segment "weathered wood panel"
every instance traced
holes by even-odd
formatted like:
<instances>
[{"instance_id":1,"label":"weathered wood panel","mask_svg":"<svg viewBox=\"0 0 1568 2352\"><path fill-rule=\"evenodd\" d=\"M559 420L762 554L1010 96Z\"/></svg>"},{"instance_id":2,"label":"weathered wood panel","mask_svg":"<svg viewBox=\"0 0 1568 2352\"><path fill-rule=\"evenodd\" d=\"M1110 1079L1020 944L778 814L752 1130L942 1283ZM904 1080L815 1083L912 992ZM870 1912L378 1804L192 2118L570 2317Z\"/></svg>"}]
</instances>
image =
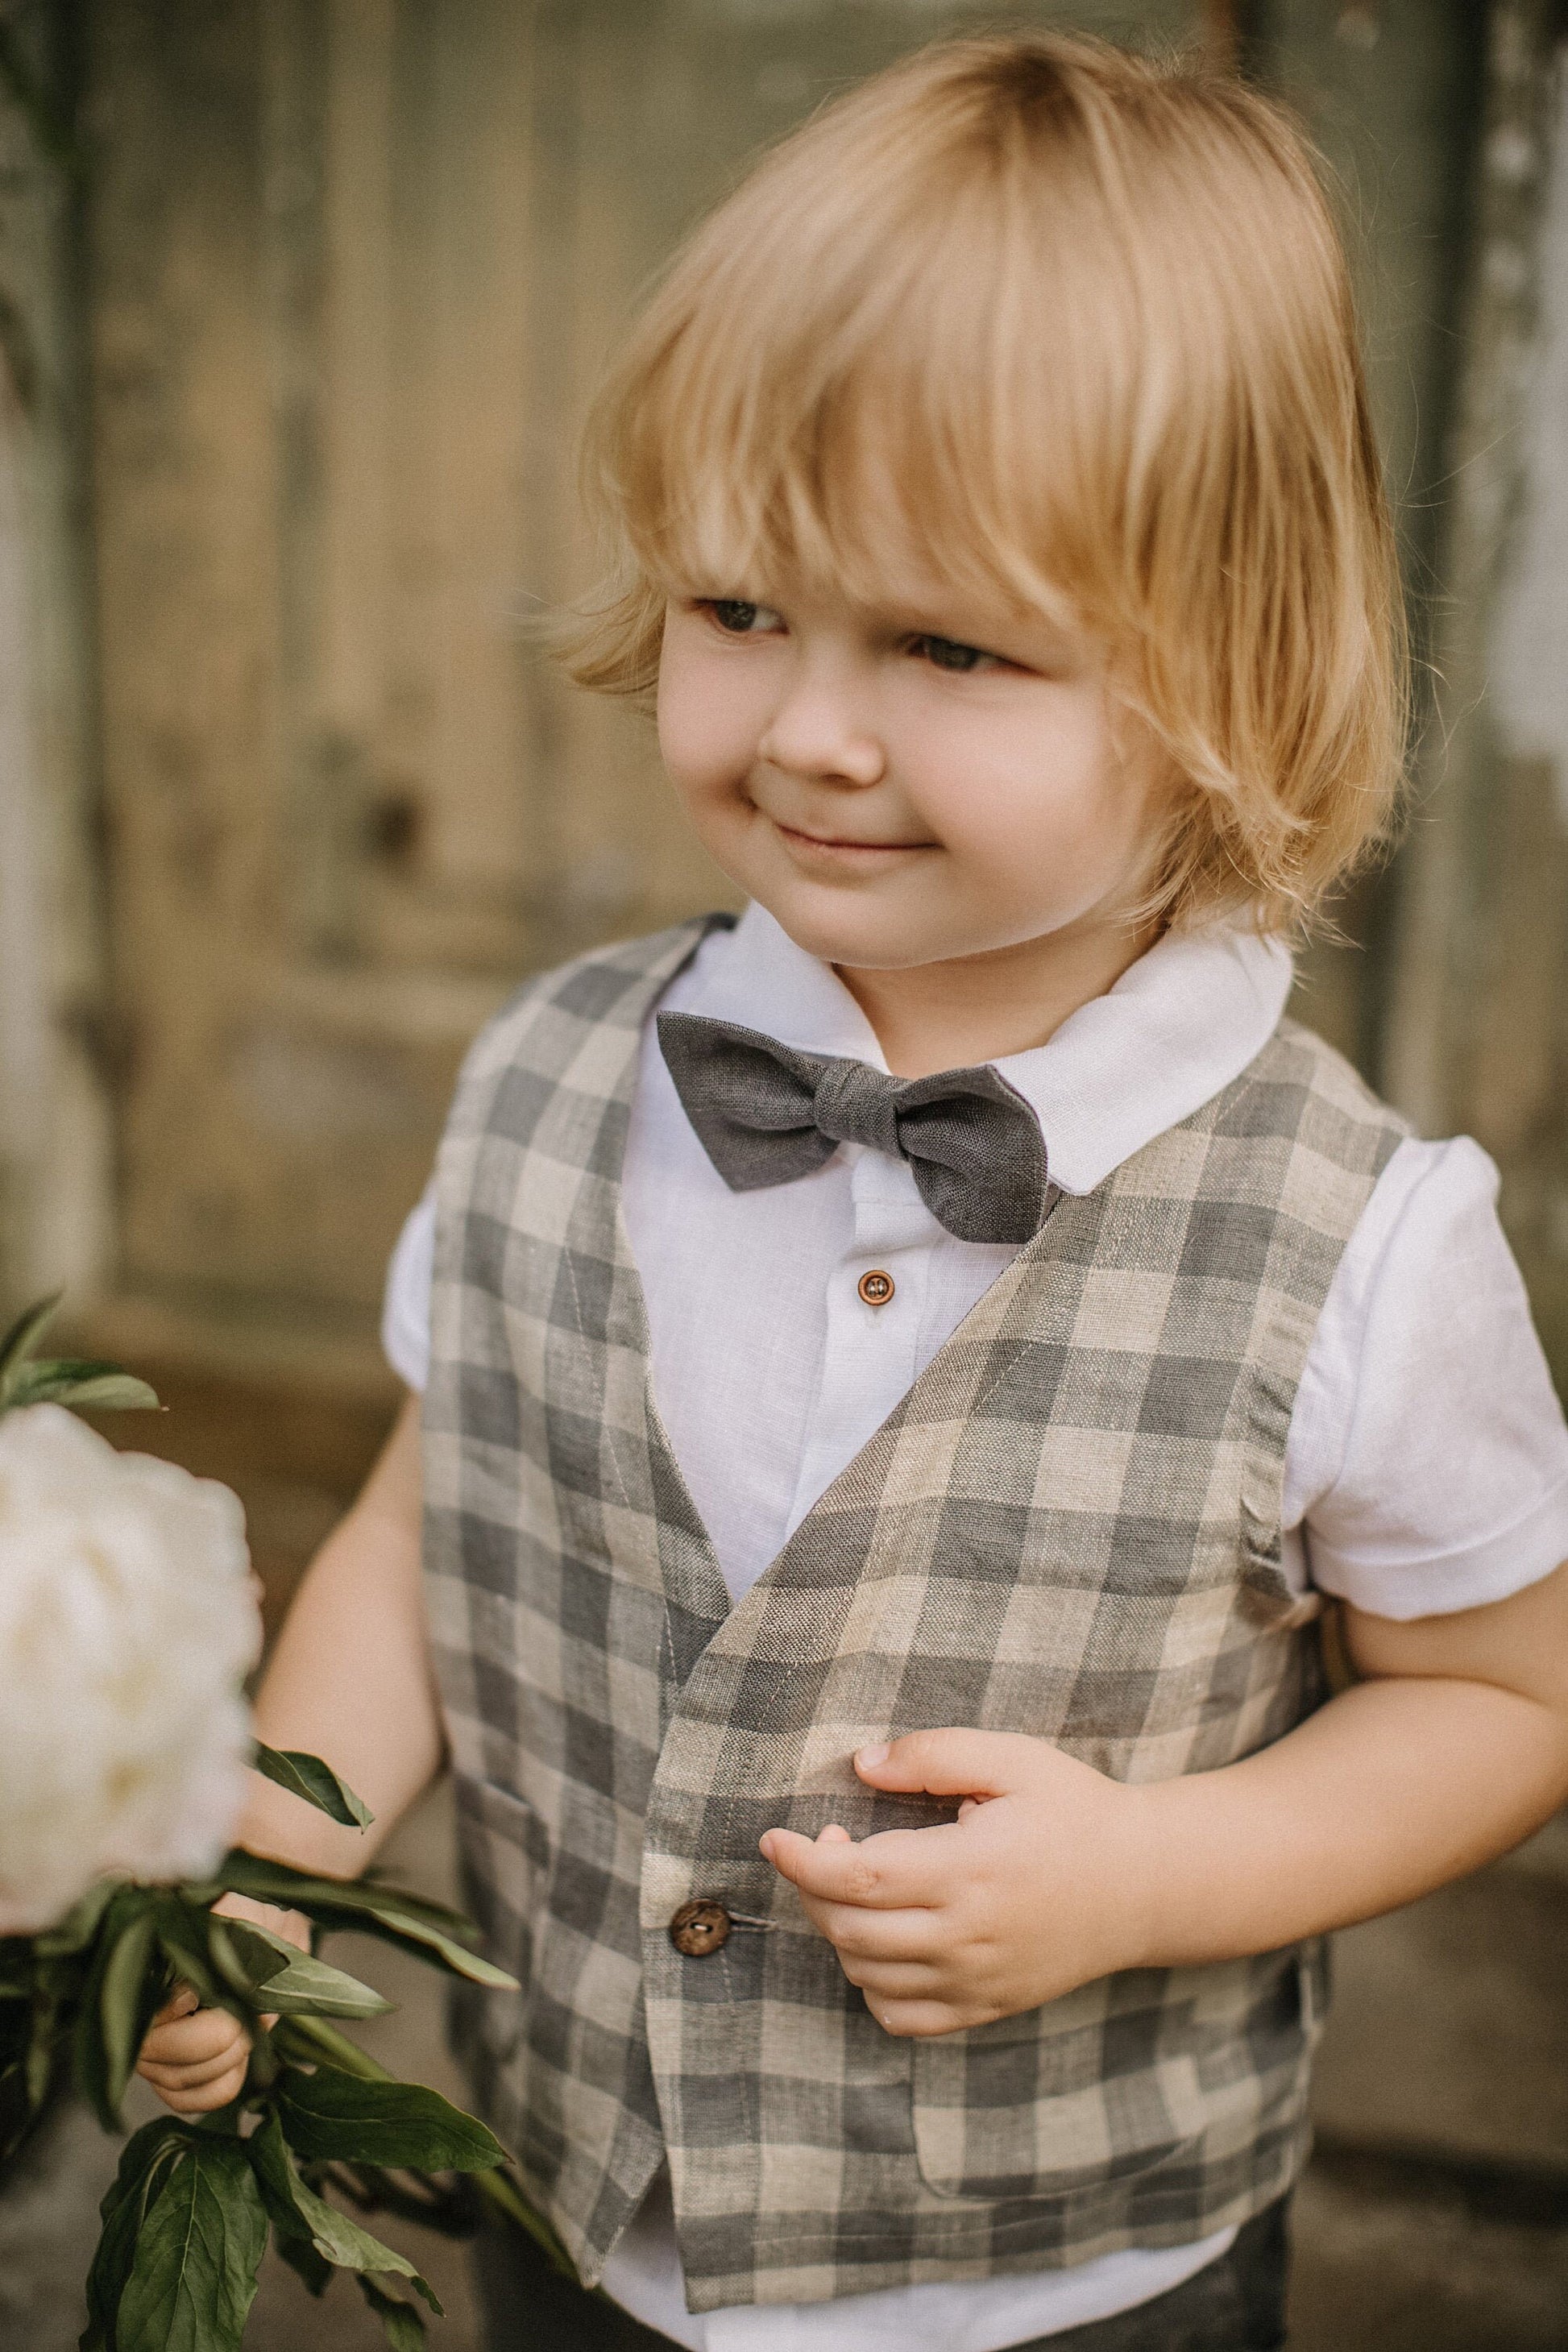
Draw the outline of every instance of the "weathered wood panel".
<instances>
[{"instance_id":1,"label":"weathered wood panel","mask_svg":"<svg viewBox=\"0 0 1568 2352\"><path fill-rule=\"evenodd\" d=\"M27 105L14 88L0 92L0 1316L62 1284L83 1295L100 1280L112 1248L111 1125L102 1073L111 1042L103 997L102 908L94 803L91 656L81 478L84 416L74 269L77 210L70 152L74 89L69 45L56 19L30 11L8 34L29 75Z\"/></svg>"},{"instance_id":2,"label":"weathered wood panel","mask_svg":"<svg viewBox=\"0 0 1568 2352\"><path fill-rule=\"evenodd\" d=\"M1388 1064L1397 1095L1429 1132L1473 1131L1500 1164L1503 1213L1561 1388L1568 1389L1568 49L1559 46L1561 13L1545 0L1498 0L1492 9L1462 330L1463 361L1447 465L1452 483L1438 554L1443 597L1435 635L1438 710L1424 751L1422 811L1408 857Z\"/></svg>"},{"instance_id":3,"label":"weathered wood panel","mask_svg":"<svg viewBox=\"0 0 1568 2352\"><path fill-rule=\"evenodd\" d=\"M1427 660L1439 591L1435 570L1448 461L1448 423L1473 137L1483 68L1485 9L1405 0L1347 7L1341 0L1260 0L1252 28L1257 69L1300 111L1330 164L1354 265L1372 396L1398 522L1416 656ZM1296 1009L1356 1060L1376 1084L1390 1080L1384 1047L1400 876L1383 870L1355 887L1336 916L1346 943L1318 946L1304 960Z\"/></svg>"}]
</instances>

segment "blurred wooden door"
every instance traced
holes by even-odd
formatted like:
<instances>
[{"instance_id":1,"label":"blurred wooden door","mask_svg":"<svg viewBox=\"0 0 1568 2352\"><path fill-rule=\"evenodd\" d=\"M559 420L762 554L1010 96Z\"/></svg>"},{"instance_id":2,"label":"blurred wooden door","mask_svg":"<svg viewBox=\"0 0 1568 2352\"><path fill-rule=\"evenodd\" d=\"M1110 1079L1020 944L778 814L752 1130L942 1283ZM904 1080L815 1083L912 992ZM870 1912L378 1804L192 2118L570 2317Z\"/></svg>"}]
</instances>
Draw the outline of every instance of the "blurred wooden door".
<instances>
[{"instance_id":1,"label":"blurred wooden door","mask_svg":"<svg viewBox=\"0 0 1568 2352\"><path fill-rule=\"evenodd\" d=\"M531 624L595 574L575 519L572 444L587 392L641 282L752 153L836 89L944 28L1014 17L1176 40L1200 29L1194 5L970 7L912 0L94 0L89 10L92 173L89 257L107 866L113 937L121 1300L139 1346L252 1360L278 1349L373 1380L374 1312L390 1241L425 1180L460 1049L520 974L602 937L660 924L727 895L671 810L644 721L564 688L530 638ZM1407 1L1379 12L1381 56L1339 37L1365 10L1264 8L1262 38L1351 152L1392 108L1399 183L1368 189L1390 294L1377 322L1397 446L1438 342L1444 119L1460 53L1450 12Z\"/></svg>"}]
</instances>

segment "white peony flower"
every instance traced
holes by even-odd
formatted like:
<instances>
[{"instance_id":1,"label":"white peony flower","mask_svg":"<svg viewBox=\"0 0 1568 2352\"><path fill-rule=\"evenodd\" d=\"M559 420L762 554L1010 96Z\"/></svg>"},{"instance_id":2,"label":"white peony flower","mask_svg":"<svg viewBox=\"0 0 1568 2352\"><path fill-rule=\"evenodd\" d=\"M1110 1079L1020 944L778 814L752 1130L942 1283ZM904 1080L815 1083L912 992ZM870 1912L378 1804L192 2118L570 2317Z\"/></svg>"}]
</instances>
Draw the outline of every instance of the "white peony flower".
<instances>
[{"instance_id":1,"label":"white peony flower","mask_svg":"<svg viewBox=\"0 0 1568 2352\"><path fill-rule=\"evenodd\" d=\"M0 1935L51 1926L97 1877L114 1872L153 1882L204 1874L224 1853L245 1797L251 1730L240 1686L261 1641L239 1500L226 1487L150 1456L120 1453L70 1412L46 1402L0 1417Z\"/></svg>"}]
</instances>

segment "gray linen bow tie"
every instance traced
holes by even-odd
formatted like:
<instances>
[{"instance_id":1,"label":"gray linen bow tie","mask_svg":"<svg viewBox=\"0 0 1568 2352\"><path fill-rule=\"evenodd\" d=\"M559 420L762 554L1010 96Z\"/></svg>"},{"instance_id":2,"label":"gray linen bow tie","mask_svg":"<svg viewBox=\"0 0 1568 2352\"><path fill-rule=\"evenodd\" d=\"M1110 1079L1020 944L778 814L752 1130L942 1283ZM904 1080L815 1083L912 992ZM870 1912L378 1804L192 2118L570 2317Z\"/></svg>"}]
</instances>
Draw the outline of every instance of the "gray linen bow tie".
<instances>
[{"instance_id":1,"label":"gray linen bow tie","mask_svg":"<svg viewBox=\"0 0 1568 2352\"><path fill-rule=\"evenodd\" d=\"M1036 1113L1021 1095L988 1066L966 1067L914 1080L898 1079L857 1060L805 1052L734 1024L673 1012L658 1015L658 1043L689 1120L717 1170L733 1192L772 1186L805 1175L824 1164L841 1142L856 1142L907 1161L926 1207L951 1234L967 1242L1022 1244L1037 1233L1047 1204L1047 1152Z\"/></svg>"}]
</instances>

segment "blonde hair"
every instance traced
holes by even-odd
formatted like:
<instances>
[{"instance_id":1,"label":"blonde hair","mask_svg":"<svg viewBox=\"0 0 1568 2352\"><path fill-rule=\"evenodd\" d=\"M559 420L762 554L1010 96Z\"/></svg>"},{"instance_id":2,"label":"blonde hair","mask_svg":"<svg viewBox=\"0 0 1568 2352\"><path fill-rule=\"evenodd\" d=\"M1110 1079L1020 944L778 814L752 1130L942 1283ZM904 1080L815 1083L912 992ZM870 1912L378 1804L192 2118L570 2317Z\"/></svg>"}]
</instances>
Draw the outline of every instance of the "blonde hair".
<instances>
[{"instance_id":1,"label":"blonde hair","mask_svg":"<svg viewBox=\"0 0 1568 2352\"><path fill-rule=\"evenodd\" d=\"M568 666L590 688L647 698L657 677L663 610L671 586L816 576L874 603L895 550L963 591L1074 622L1109 643L1120 693L1148 724L1181 781L1152 859L1148 914L1183 924L1244 909L1265 929L1294 929L1389 830L1400 791L1406 715L1406 648L1396 560L1365 393L1346 258L1306 140L1279 105L1193 62L1150 62L1086 37L1032 33L953 41L921 50L828 107L773 151L676 255L594 408L584 448L584 491L618 546L615 586L576 629Z\"/></svg>"}]
</instances>

